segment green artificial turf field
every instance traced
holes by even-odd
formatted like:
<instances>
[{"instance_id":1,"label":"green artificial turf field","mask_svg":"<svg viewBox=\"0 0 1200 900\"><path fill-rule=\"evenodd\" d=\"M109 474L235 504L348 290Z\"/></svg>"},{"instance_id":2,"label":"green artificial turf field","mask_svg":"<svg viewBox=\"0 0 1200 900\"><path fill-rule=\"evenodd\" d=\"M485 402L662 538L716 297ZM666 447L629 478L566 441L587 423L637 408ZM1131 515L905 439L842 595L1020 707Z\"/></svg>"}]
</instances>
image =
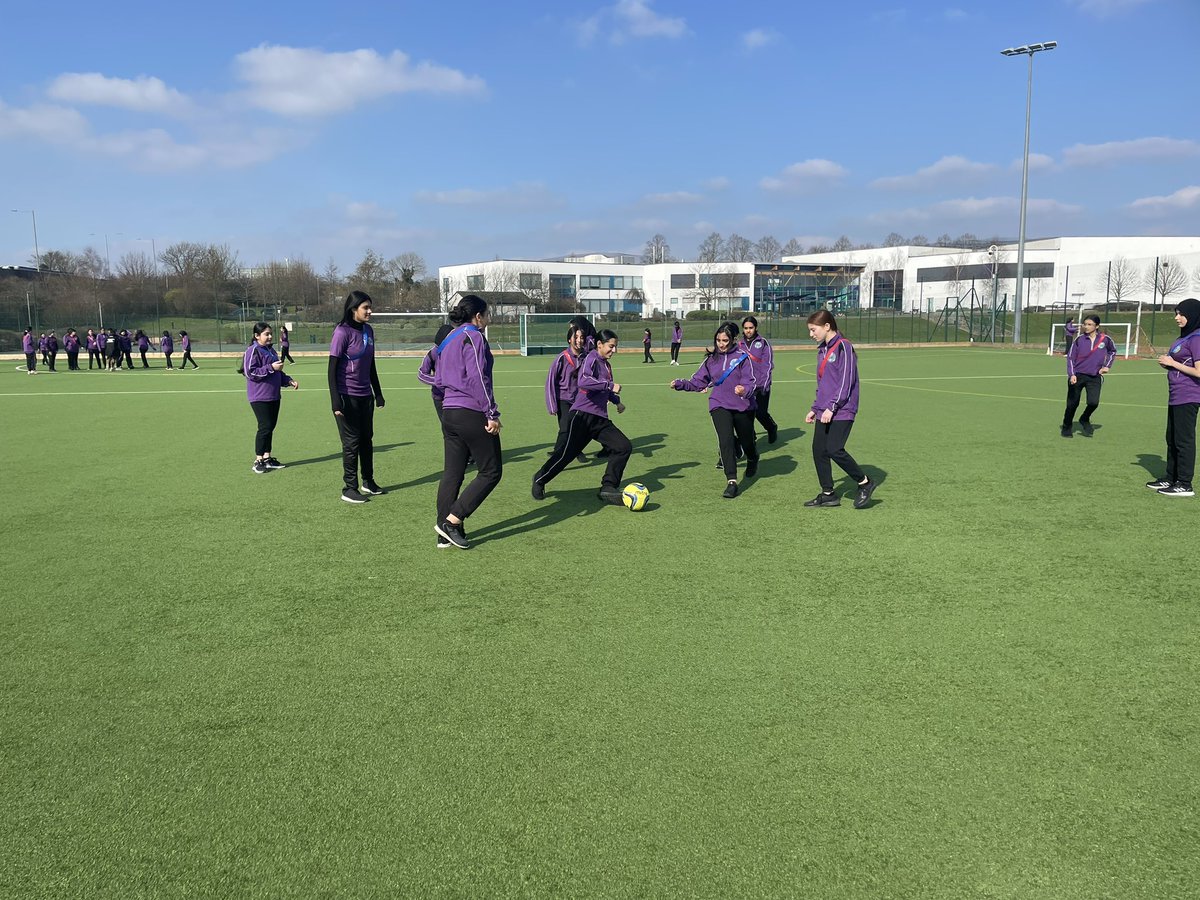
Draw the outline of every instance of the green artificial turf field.
<instances>
[{"instance_id":1,"label":"green artificial turf field","mask_svg":"<svg viewBox=\"0 0 1200 900\"><path fill-rule=\"evenodd\" d=\"M1166 383L1153 361L1119 361L1105 386L1094 438L1061 439L1064 361L1034 352L927 348L862 351L862 409L848 448L881 485L869 510L801 508L817 490L804 414L813 392L812 351L778 353L772 408L782 433L740 498L725 501L706 400L664 386L699 360L693 352L678 369L621 354L614 363L629 411L616 419L635 444L625 478L651 488L651 508L637 514L596 501L600 465L570 466L536 504L528 487L556 432L541 398L548 358L500 358L495 369L506 461L503 483L468 523L472 550L436 550L432 525L442 441L416 358L379 361L388 406L376 414L377 478L391 493L360 507L340 502L340 447L329 409L323 358L290 366L302 389L285 395L274 451L290 468L252 475L254 421L233 359L204 360L195 372L0 374L4 599L0 606L0 842L3 897L408 896L1184 897L1197 895L1198 659L1193 530L1199 501L1158 497L1142 485L1162 470Z\"/></svg>"}]
</instances>

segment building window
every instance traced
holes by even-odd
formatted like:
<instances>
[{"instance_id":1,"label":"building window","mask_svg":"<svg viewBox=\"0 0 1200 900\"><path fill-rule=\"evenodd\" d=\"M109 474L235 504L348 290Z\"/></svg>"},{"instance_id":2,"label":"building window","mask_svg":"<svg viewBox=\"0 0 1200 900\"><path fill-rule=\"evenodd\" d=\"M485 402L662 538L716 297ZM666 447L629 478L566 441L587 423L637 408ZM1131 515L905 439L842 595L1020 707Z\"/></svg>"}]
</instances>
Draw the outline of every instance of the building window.
<instances>
[{"instance_id":1,"label":"building window","mask_svg":"<svg viewBox=\"0 0 1200 900\"><path fill-rule=\"evenodd\" d=\"M442 280L442 288L443 294L448 295L450 294L450 278L445 276Z\"/></svg>"},{"instance_id":2,"label":"building window","mask_svg":"<svg viewBox=\"0 0 1200 900\"><path fill-rule=\"evenodd\" d=\"M671 289L694 289L696 286L696 279L694 274L672 274L670 277L670 285Z\"/></svg>"},{"instance_id":3,"label":"building window","mask_svg":"<svg viewBox=\"0 0 1200 900\"><path fill-rule=\"evenodd\" d=\"M466 278L466 286L468 291L480 291L484 290L484 275L481 274L477 275L468 275Z\"/></svg>"},{"instance_id":4,"label":"building window","mask_svg":"<svg viewBox=\"0 0 1200 900\"><path fill-rule=\"evenodd\" d=\"M549 276L549 288L552 299L574 298L576 294L576 284L574 275L552 275Z\"/></svg>"},{"instance_id":5,"label":"building window","mask_svg":"<svg viewBox=\"0 0 1200 900\"><path fill-rule=\"evenodd\" d=\"M579 275L579 287L582 290L595 289L601 289L605 287L605 277L597 275Z\"/></svg>"},{"instance_id":6,"label":"building window","mask_svg":"<svg viewBox=\"0 0 1200 900\"><path fill-rule=\"evenodd\" d=\"M542 277L541 273L519 273L519 288L522 290L539 290L542 286Z\"/></svg>"}]
</instances>

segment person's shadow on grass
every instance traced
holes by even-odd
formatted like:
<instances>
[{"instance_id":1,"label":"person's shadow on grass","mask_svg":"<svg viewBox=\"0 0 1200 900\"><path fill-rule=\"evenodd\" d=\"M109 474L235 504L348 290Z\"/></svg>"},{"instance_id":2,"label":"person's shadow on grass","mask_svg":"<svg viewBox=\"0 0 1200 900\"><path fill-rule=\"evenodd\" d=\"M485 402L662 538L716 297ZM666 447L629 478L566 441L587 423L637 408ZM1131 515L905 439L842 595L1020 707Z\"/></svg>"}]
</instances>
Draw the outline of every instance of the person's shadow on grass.
<instances>
[{"instance_id":1,"label":"person's shadow on grass","mask_svg":"<svg viewBox=\"0 0 1200 900\"><path fill-rule=\"evenodd\" d=\"M323 456L293 461L287 463L288 467L293 467L333 461L342 459L343 453L339 450L338 452ZM387 452L402 447L411 445L414 442L396 442L396 443L377 445L373 448L375 453L380 453Z\"/></svg>"},{"instance_id":2,"label":"person's shadow on grass","mask_svg":"<svg viewBox=\"0 0 1200 900\"><path fill-rule=\"evenodd\" d=\"M740 472L743 476L739 482L739 496L752 490L756 483L765 478L771 478L785 476L795 472L798 463L792 455L761 455L761 450L758 473L752 478L744 478L744 460L739 461Z\"/></svg>"},{"instance_id":3,"label":"person's shadow on grass","mask_svg":"<svg viewBox=\"0 0 1200 900\"><path fill-rule=\"evenodd\" d=\"M517 462L521 462L529 458L534 453L547 447L547 443L538 443L510 450L502 447L502 460L505 467ZM440 482L443 472L440 470L408 481L383 486L388 490L397 490L405 488ZM465 484L471 477L470 472L475 468L473 462L468 468L468 475L464 480Z\"/></svg>"},{"instance_id":4,"label":"person's shadow on grass","mask_svg":"<svg viewBox=\"0 0 1200 900\"><path fill-rule=\"evenodd\" d=\"M1149 475L1154 478L1161 478L1166 470L1166 462L1165 458L1156 454L1149 454L1143 453L1138 455L1137 461L1130 464L1140 466Z\"/></svg>"},{"instance_id":5,"label":"person's shadow on grass","mask_svg":"<svg viewBox=\"0 0 1200 900\"><path fill-rule=\"evenodd\" d=\"M530 509L516 516L471 531L471 540L483 542L511 537L533 530L555 525L573 518L592 515L613 506L598 499L596 487L549 492L545 501L529 501L535 505ZM666 489L668 481L680 477L681 470L697 466L695 461L661 466L632 478L627 475L626 481L638 480L653 492ZM657 505L652 502L646 510L654 510Z\"/></svg>"},{"instance_id":6,"label":"person's shadow on grass","mask_svg":"<svg viewBox=\"0 0 1200 900\"><path fill-rule=\"evenodd\" d=\"M804 429L793 427L778 430L776 443L772 445L766 442L765 435L759 442L760 454L764 452L764 446L768 448L766 452L770 452L769 448L786 446L791 441L799 439L805 434Z\"/></svg>"},{"instance_id":7,"label":"person's shadow on grass","mask_svg":"<svg viewBox=\"0 0 1200 900\"><path fill-rule=\"evenodd\" d=\"M869 465L860 465L864 473L875 484L877 489L887 480L888 474L885 470ZM853 500L856 495L858 484L855 480L846 476L842 477L843 484L839 493L842 498ZM876 497L873 492L871 499L864 508L871 508L877 505L882 505L885 501L881 498Z\"/></svg>"}]
</instances>

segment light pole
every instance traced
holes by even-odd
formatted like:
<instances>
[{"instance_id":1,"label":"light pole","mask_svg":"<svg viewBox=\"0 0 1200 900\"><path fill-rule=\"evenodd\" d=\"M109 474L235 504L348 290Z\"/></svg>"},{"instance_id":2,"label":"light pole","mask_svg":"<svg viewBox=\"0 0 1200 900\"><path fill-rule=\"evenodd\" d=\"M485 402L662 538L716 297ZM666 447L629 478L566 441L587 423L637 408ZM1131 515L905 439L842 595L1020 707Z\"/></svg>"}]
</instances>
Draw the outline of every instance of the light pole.
<instances>
[{"instance_id":1,"label":"light pole","mask_svg":"<svg viewBox=\"0 0 1200 900\"><path fill-rule=\"evenodd\" d=\"M40 253L38 245L38 241L36 221L36 212L32 209L27 210L21 209L12 209L11 212L18 213L29 212L31 216L34 243L35 247L35 260L37 269L40 273L41 264L40 259Z\"/></svg>"},{"instance_id":2,"label":"light pole","mask_svg":"<svg viewBox=\"0 0 1200 900\"><path fill-rule=\"evenodd\" d=\"M150 242L152 246L152 262L154 278L154 287L156 311L156 331L160 328L161 324L160 315L160 303L159 278L157 263L157 255L155 239L136 238L135 242Z\"/></svg>"},{"instance_id":3,"label":"light pole","mask_svg":"<svg viewBox=\"0 0 1200 900\"><path fill-rule=\"evenodd\" d=\"M1015 302L1013 343L1019 345L1021 337L1021 320L1023 301L1024 252L1025 244L1028 179L1033 56L1037 52L1054 49L1057 45L1057 40L1002 50L1002 55L1009 56L1028 55L1029 58L1022 179Z\"/></svg>"}]
</instances>

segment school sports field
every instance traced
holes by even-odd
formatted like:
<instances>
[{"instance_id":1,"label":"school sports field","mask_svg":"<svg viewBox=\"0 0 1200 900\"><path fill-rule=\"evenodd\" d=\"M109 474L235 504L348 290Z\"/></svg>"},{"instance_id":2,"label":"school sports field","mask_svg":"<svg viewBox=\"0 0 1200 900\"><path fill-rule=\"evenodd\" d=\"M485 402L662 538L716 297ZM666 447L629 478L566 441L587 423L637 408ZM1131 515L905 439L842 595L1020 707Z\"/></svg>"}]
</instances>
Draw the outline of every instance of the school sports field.
<instances>
[{"instance_id":1,"label":"school sports field","mask_svg":"<svg viewBox=\"0 0 1200 900\"><path fill-rule=\"evenodd\" d=\"M497 359L505 480L468 524L472 550L436 550L432 522L442 446L427 388L416 382L417 358L379 361L387 407L376 414L376 474L390 493L360 507L340 502L340 449L319 357L289 367L302 389L286 393L273 451L289 468L252 475L254 421L234 359L204 360L194 372L0 373L4 601L0 605L0 847L0 894L6 897L669 896L1172 898L1200 893L1200 734L1196 500L1161 498L1142 485L1162 472L1166 379L1153 361L1119 361L1105 385L1094 438L1060 438L1065 363L1034 351L932 348L861 351L862 405L848 448L880 484L872 508L802 509L817 490L804 414L813 392L812 351L777 353L772 409L782 433L740 498L725 501L706 400L664 386L699 362L693 352L679 369L623 354L613 360L629 410L615 419L635 444L626 478L652 489L651 509L637 514L596 501L600 466L569 467L536 504L528 487L556 432L541 395L549 357Z\"/></svg>"}]
</instances>

